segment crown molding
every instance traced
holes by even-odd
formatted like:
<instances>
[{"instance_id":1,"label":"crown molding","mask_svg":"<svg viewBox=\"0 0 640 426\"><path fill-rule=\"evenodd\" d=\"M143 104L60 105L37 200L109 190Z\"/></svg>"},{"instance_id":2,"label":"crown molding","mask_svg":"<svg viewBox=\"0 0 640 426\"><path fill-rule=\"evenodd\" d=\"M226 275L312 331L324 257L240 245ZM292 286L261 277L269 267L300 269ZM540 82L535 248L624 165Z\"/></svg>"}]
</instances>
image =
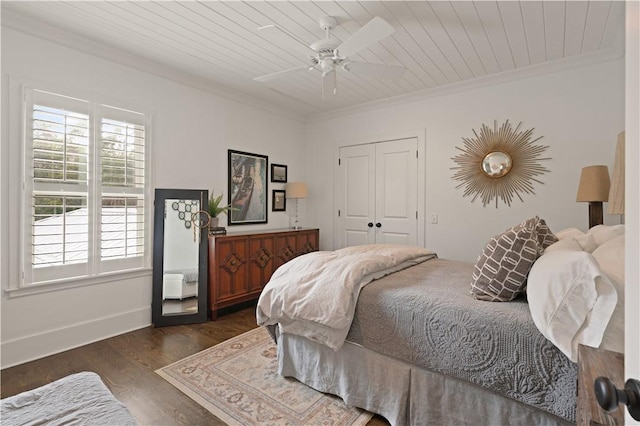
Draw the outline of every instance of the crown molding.
<instances>
[{"instance_id":1,"label":"crown molding","mask_svg":"<svg viewBox=\"0 0 640 426\"><path fill-rule=\"evenodd\" d=\"M345 115L365 112L388 108L397 105L420 101L427 99L489 86L507 83L519 80L538 77L544 75L556 73L624 58L624 49L613 48L596 52L571 57L498 73L428 89L394 97L322 113L307 115L307 123L314 123L340 117Z\"/></svg>"}]
</instances>

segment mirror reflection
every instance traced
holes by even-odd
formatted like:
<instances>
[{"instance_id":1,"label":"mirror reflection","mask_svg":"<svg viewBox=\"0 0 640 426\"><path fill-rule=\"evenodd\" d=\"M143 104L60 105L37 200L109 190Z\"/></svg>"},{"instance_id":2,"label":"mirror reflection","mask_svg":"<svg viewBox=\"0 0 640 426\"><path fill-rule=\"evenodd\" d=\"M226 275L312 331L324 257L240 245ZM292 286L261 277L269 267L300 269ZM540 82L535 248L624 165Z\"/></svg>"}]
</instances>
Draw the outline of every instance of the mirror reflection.
<instances>
[{"instance_id":1,"label":"mirror reflection","mask_svg":"<svg viewBox=\"0 0 640 426\"><path fill-rule=\"evenodd\" d=\"M499 151L495 151L487 154L484 158L481 165L483 173L492 178L498 178L507 175L511 169L512 165L512 160L509 154Z\"/></svg>"},{"instance_id":2,"label":"mirror reflection","mask_svg":"<svg viewBox=\"0 0 640 426\"><path fill-rule=\"evenodd\" d=\"M200 210L200 200L166 199L164 209L164 243L162 301L162 315L170 315L193 314L198 312L198 298L199 256L200 234L198 227L193 222L194 214Z\"/></svg>"}]
</instances>

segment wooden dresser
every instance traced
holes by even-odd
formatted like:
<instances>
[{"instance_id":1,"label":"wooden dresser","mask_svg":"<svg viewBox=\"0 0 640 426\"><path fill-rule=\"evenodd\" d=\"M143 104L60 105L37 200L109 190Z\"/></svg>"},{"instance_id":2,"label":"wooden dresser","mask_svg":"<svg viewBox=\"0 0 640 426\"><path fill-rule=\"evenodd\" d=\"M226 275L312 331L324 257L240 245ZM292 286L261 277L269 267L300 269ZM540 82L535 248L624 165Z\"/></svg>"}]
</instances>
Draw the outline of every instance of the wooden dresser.
<instances>
[{"instance_id":1,"label":"wooden dresser","mask_svg":"<svg viewBox=\"0 0 640 426\"><path fill-rule=\"evenodd\" d=\"M209 308L211 319L215 320L219 309L257 298L275 270L281 265L302 254L318 250L319 244L319 229L278 229L255 232L231 232L225 235L209 237Z\"/></svg>"}]
</instances>

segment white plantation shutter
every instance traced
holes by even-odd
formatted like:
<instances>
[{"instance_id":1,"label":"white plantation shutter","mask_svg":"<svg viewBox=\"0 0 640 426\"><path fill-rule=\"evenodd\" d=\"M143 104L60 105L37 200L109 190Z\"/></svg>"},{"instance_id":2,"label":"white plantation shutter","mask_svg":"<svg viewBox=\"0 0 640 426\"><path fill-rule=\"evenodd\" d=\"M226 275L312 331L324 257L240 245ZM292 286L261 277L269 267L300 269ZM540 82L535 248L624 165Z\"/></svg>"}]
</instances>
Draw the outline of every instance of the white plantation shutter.
<instances>
[{"instance_id":1,"label":"white plantation shutter","mask_svg":"<svg viewBox=\"0 0 640 426\"><path fill-rule=\"evenodd\" d=\"M33 263L35 267L87 262L87 250L88 220L87 216L89 116L84 113L68 111L61 108L68 107L80 110L86 109L85 105L63 98L56 103L60 108L34 104L32 118L33 152L33 240L32 247ZM41 94L38 100L53 104L51 97Z\"/></svg>"},{"instance_id":2,"label":"white plantation shutter","mask_svg":"<svg viewBox=\"0 0 640 426\"><path fill-rule=\"evenodd\" d=\"M24 207L29 226L25 227L24 270L23 285L60 281L69 278L98 276L103 273L141 268L149 256L145 256L147 205L145 200L147 180L145 115L37 90L26 89L25 168L25 187Z\"/></svg>"},{"instance_id":3,"label":"white plantation shutter","mask_svg":"<svg viewBox=\"0 0 640 426\"><path fill-rule=\"evenodd\" d=\"M87 196L55 196L43 194L34 194L33 201L34 210L33 221L33 236L32 251L34 267L43 267L88 262L88 223Z\"/></svg>"},{"instance_id":4,"label":"white plantation shutter","mask_svg":"<svg viewBox=\"0 0 640 426\"><path fill-rule=\"evenodd\" d=\"M100 254L102 260L128 258L142 256L144 252L144 199L137 197L103 197L102 202L101 227L101 249Z\"/></svg>"},{"instance_id":5,"label":"white plantation shutter","mask_svg":"<svg viewBox=\"0 0 640 426\"><path fill-rule=\"evenodd\" d=\"M44 184L51 183L57 185L61 182L83 188L86 193L88 179L88 151L89 129L89 116L85 114L72 112L36 104L33 108L33 153L34 181Z\"/></svg>"},{"instance_id":6,"label":"white plantation shutter","mask_svg":"<svg viewBox=\"0 0 640 426\"><path fill-rule=\"evenodd\" d=\"M145 217L145 138L144 115L103 106L100 127L101 165L101 244L100 257L104 260L141 257L144 253Z\"/></svg>"}]
</instances>

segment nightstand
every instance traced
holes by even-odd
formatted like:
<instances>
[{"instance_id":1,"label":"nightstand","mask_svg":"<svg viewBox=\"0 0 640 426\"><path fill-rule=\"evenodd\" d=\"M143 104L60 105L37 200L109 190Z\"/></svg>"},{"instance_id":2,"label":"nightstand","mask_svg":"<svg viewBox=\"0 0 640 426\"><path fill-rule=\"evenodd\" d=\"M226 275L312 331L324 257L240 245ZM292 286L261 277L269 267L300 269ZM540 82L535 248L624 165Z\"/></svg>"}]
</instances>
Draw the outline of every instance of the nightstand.
<instances>
[{"instance_id":1,"label":"nightstand","mask_svg":"<svg viewBox=\"0 0 640 426\"><path fill-rule=\"evenodd\" d=\"M615 352L579 345L578 354L578 376L576 420L578 425L624 425L625 406L621 405L613 412L607 412L599 406L595 396L594 385L595 379L600 376L608 377L617 388L624 388L624 354Z\"/></svg>"}]
</instances>

